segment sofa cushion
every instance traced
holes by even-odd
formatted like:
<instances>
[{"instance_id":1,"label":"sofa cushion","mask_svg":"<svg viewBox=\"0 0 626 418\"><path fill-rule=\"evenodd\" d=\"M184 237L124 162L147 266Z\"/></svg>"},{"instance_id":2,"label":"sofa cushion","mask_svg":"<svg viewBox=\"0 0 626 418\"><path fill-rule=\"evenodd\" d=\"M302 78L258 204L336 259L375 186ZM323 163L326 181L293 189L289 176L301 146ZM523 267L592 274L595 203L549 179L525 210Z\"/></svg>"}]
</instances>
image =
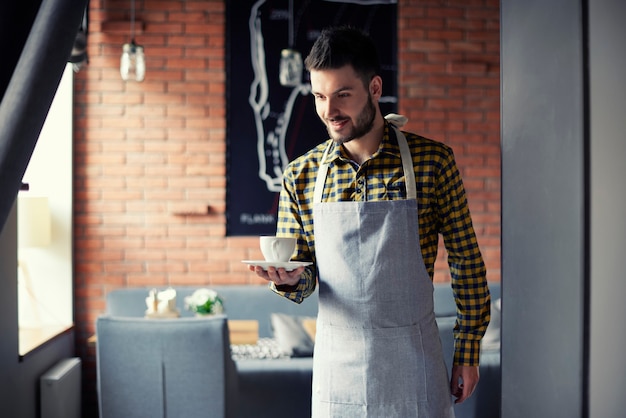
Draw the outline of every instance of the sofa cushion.
<instances>
[{"instance_id":1,"label":"sofa cushion","mask_svg":"<svg viewBox=\"0 0 626 418\"><path fill-rule=\"evenodd\" d=\"M314 342L307 332L302 322L302 318L281 313L271 313L270 320L272 325L274 336L280 348L286 353L292 357L307 357L313 355Z\"/></svg>"},{"instance_id":2,"label":"sofa cushion","mask_svg":"<svg viewBox=\"0 0 626 418\"><path fill-rule=\"evenodd\" d=\"M262 338L253 344L235 344L231 345L231 355L234 361L245 360L260 360L265 359L269 360L276 359L289 359L289 356L279 346L274 338Z\"/></svg>"},{"instance_id":3,"label":"sofa cushion","mask_svg":"<svg viewBox=\"0 0 626 418\"><path fill-rule=\"evenodd\" d=\"M302 325L307 333L311 339L315 342L316 332L317 318L315 317L301 317L301 321Z\"/></svg>"}]
</instances>

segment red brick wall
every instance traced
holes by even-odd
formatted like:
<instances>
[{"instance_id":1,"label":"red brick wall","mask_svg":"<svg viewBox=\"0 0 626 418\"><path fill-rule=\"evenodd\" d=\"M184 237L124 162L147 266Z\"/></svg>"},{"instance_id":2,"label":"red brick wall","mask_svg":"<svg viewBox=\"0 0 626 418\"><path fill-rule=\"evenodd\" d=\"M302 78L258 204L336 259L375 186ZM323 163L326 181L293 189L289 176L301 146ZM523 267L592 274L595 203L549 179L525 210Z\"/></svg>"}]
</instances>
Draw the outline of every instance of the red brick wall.
<instances>
[{"instance_id":1,"label":"red brick wall","mask_svg":"<svg viewBox=\"0 0 626 418\"><path fill-rule=\"evenodd\" d=\"M495 0L405 1L399 0L399 71L400 75L399 108L410 120L406 129L443 142L452 147L462 174L478 239L488 270L488 280L500 281L500 178L499 1ZM450 280L442 247L436 266L436 280Z\"/></svg>"},{"instance_id":2,"label":"red brick wall","mask_svg":"<svg viewBox=\"0 0 626 418\"><path fill-rule=\"evenodd\" d=\"M225 3L221 0L137 0L137 42L145 47L147 69L144 83L123 82L118 74L121 45L129 40L129 0L91 0L89 46L89 64L75 76L75 258L77 351L85 363L85 416L95 415L95 349L85 342L94 332L95 319L104 309L104 294L117 287L149 285L159 287L170 285L261 284L239 260L261 257L255 237L225 237ZM400 112L411 118L407 129L452 145L463 174L474 221L491 280L500 280L499 19L498 0L412 1L399 1ZM443 254L437 262L436 281L449 280ZM208 205L211 211L205 216L183 216L184 212L205 212Z\"/></svg>"}]
</instances>

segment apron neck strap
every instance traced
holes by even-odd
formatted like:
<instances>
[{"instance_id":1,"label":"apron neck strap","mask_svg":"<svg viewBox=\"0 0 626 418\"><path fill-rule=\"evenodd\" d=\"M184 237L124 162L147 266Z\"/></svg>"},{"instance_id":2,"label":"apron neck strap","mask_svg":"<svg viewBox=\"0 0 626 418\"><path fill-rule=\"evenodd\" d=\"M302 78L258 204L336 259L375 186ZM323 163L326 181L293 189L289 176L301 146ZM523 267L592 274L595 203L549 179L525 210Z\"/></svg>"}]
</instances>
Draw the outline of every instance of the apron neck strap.
<instances>
[{"instance_id":1,"label":"apron neck strap","mask_svg":"<svg viewBox=\"0 0 626 418\"><path fill-rule=\"evenodd\" d=\"M407 197L408 200L416 200L416 183L412 158L408 144L404 135L399 129L392 125L394 130L400 151L404 174ZM314 197L313 204L321 203L323 191L328 170L328 163L325 162L333 143L334 142L330 141L323 154L318 171L314 191Z\"/></svg>"},{"instance_id":2,"label":"apron neck strap","mask_svg":"<svg viewBox=\"0 0 626 418\"><path fill-rule=\"evenodd\" d=\"M415 172L411 153L405 136L399 129L392 125L395 132L399 148L400 148L401 156L405 178L405 183L407 194L407 200L414 200L417 198L416 193L416 189Z\"/></svg>"}]
</instances>

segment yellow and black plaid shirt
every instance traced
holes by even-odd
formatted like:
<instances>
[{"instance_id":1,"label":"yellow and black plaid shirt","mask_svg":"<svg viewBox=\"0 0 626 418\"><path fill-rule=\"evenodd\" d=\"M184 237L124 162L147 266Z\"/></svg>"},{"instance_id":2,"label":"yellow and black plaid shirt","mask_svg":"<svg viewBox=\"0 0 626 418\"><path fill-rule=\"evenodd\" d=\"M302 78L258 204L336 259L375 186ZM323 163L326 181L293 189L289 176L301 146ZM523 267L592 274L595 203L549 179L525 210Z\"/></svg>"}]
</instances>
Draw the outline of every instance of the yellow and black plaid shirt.
<instances>
[{"instance_id":1,"label":"yellow and black plaid shirt","mask_svg":"<svg viewBox=\"0 0 626 418\"><path fill-rule=\"evenodd\" d=\"M412 155L417 187L419 234L422 254L428 272L432 280L434 273L434 264L437 256L439 233L443 235L457 306L457 321L455 329L455 364L466 365L478 365L481 339L489 322L489 293L486 280L486 271L472 224L462 181L451 149L446 145L409 133L405 133ZM395 136L388 134L391 128L386 123L383 139L378 151L368 160L360 166L351 161L340 146L333 144L327 156L329 167L322 200L326 202L347 201L369 201L406 199L406 190L400 153ZM298 237L297 254L292 260L315 261L313 226L313 193L319 165L325 149L328 145L328 140L291 162L285 171L279 206L277 235ZM277 292L298 303L314 291L316 284L316 269L314 264L305 270L298 285L291 287L278 286Z\"/></svg>"}]
</instances>

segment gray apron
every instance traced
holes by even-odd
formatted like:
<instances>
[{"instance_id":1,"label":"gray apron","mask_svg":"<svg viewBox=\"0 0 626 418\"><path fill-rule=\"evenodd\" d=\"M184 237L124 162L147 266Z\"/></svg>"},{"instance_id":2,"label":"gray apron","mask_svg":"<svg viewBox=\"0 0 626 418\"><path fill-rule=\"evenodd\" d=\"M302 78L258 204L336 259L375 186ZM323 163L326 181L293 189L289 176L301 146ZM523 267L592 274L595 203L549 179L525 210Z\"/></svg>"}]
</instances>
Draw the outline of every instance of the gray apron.
<instances>
[{"instance_id":1,"label":"gray apron","mask_svg":"<svg viewBox=\"0 0 626 418\"><path fill-rule=\"evenodd\" d=\"M363 202L320 202L328 168L327 164L320 165L314 192L314 222L315 248L319 279L319 307L313 372L312 417L446 418L454 417L448 379L433 309L433 285L423 262L419 241L415 177L409 149L404 135L396 129L407 187L407 200Z\"/></svg>"}]
</instances>

